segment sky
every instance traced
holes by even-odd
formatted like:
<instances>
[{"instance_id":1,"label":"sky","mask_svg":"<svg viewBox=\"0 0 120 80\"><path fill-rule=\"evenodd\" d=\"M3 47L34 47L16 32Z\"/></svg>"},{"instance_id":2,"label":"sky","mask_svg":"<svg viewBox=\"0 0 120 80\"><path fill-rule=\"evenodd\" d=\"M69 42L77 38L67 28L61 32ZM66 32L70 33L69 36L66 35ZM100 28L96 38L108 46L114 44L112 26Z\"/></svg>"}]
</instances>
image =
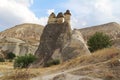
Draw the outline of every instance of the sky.
<instances>
[{"instance_id":1,"label":"sky","mask_svg":"<svg viewBox=\"0 0 120 80\"><path fill-rule=\"evenodd\" d=\"M120 0L0 0L0 31L2 31L6 29L10 28L16 25L26 23L33 23L43 25L45 26L47 23L48 18L51 13L53 12L57 15L58 12L63 12L63 13L68 9L70 10L72 15L71 18L71 24L72 28L82 28L97 25L111 22L115 22L120 23Z\"/></svg>"}]
</instances>

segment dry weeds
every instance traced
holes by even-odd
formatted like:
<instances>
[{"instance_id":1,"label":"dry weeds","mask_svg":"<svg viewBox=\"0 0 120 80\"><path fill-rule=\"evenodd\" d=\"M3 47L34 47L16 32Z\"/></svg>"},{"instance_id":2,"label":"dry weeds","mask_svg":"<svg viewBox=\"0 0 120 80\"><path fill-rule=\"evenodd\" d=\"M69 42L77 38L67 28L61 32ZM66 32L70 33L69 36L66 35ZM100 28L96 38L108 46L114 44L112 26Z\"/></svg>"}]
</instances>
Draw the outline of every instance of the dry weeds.
<instances>
[{"instance_id":1,"label":"dry weeds","mask_svg":"<svg viewBox=\"0 0 120 80\"><path fill-rule=\"evenodd\" d=\"M10 67L12 66L12 63L0 63L0 71L2 71L2 69L7 69L9 71L8 69L10 69L12 71L11 74L3 76L1 79L4 80L28 80L33 77L40 75L48 74L59 71L63 71L71 68L79 67L83 66L83 67L76 71L70 73L79 75L86 75L94 77L103 78L106 80L109 79L113 80L111 79L119 78L120 72L120 50L119 50L115 48L105 48L107 49L100 50L95 52L90 55L84 55L68 61L63 63L59 65L46 68L41 68L31 69L33 68L27 69L19 69L13 70L15 69L10 68L6 68L9 66Z\"/></svg>"}]
</instances>

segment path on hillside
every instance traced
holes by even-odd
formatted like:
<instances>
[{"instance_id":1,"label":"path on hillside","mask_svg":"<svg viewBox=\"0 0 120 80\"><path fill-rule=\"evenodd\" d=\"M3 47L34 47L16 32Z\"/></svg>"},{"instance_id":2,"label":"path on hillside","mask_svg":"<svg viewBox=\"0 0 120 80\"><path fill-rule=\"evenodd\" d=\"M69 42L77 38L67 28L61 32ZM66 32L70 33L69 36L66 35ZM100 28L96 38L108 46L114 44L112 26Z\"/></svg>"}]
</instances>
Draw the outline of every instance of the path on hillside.
<instances>
[{"instance_id":1,"label":"path on hillside","mask_svg":"<svg viewBox=\"0 0 120 80\"><path fill-rule=\"evenodd\" d=\"M70 74L70 72L81 69L82 68L84 67L77 67L79 68L75 68L64 71L62 71L55 73L47 75L43 75L36 77L30 80L79 80L83 78L86 78L92 80L103 80L99 78L95 78L87 76L76 75ZM54 77L55 79L53 79ZM56 77L57 78L55 78L55 77Z\"/></svg>"}]
</instances>

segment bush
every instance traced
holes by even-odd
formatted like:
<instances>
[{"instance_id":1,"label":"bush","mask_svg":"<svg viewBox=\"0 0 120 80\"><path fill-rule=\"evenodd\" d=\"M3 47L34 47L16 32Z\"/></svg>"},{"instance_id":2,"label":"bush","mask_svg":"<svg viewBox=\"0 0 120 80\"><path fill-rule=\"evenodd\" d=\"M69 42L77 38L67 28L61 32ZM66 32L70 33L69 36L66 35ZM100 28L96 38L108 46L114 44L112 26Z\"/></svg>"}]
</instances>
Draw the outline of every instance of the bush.
<instances>
[{"instance_id":1,"label":"bush","mask_svg":"<svg viewBox=\"0 0 120 80\"><path fill-rule=\"evenodd\" d=\"M10 60L13 60L16 56L14 53L10 52L8 53L7 54L6 58Z\"/></svg>"},{"instance_id":2,"label":"bush","mask_svg":"<svg viewBox=\"0 0 120 80\"><path fill-rule=\"evenodd\" d=\"M25 56L19 56L15 59L14 64L14 68L18 67L19 68L26 68L37 59L36 58L34 55L30 54L26 54Z\"/></svg>"},{"instance_id":3,"label":"bush","mask_svg":"<svg viewBox=\"0 0 120 80\"><path fill-rule=\"evenodd\" d=\"M91 36L87 42L88 46L89 46L89 50L92 52L93 52L100 49L106 48L111 46L111 44L110 37L107 35L101 32L97 32L92 36Z\"/></svg>"},{"instance_id":4,"label":"bush","mask_svg":"<svg viewBox=\"0 0 120 80\"><path fill-rule=\"evenodd\" d=\"M57 65L60 64L60 60L59 59L56 59L48 61L45 65L45 67L49 67L53 65Z\"/></svg>"},{"instance_id":5,"label":"bush","mask_svg":"<svg viewBox=\"0 0 120 80\"><path fill-rule=\"evenodd\" d=\"M4 58L0 58L0 62L5 62L5 59Z\"/></svg>"},{"instance_id":6,"label":"bush","mask_svg":"<svg viewBox=\"0 0 120 80\"><path fill-rule=\"evenodd\" d=\"M3 54L0 54L0 62L5 62L5 59Z\"/></svg>"}]
</instances>

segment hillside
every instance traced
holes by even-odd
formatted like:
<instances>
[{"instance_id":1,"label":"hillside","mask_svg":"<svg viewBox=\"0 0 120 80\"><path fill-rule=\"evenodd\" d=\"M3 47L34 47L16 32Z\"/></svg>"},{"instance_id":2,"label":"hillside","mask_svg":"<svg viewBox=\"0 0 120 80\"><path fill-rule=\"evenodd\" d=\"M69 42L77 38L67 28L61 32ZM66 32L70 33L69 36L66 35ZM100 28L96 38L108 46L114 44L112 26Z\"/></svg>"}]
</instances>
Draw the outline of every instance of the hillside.
<instances>
[{"instance_id":1,"label":"hillside","mask_svg":"<svg viewBox=\"0 0 120 80\"><path fill-rule=\"evenodd\" d=\"M82 34L83 35L85 40L86 40L92 35L96 32L103 32L111 36L111 38L116 39L118 37L119 39L120 35L119 37L120 32L119 34L120 30L120 25L119 24L115 22L110 22L112 23L108 23L100 25L90 27L79 29L79 30Z\"/></svg>"},{"instance_id":2,"label":"hillside","mask_svg":"<svg viewBox=\"0 0 120 80\"><path fill-rule=\"evenodd\" d=\"M6 51L15 53L17 55L23 55L28 53L32 53L33 54L36 50L39 44L40 36L42 33L44 27L40 25L35 24L31 24L25 23L27 24L23 24L17 25L11 28L4 31L0 32L0 49L3 53L4 52Z\"/></svg>"},{"instance_id":3,"label":"hillside","mask_svg":"<svg viewBox=\"0 0 120 80\"><path fill-rule=\"evenodd\" d=\"M103 49L95 52L90 55L86 55L80 56L74 59L72 59L69 61L64 63L57 66L53 66L47 69L46 68L46 72L44 72L39 76L35 78L31 79L32 80L40 80L38 79L43 80L119 80L120 76L119 77L120 73L120 50L119 50L115 48L105 48L107 49Z\"/></svg>"},{"instance_id":4,"label":"hillside","mask_svg":"<svg viewBox=\"0 0 120 80\"><path fill-rule=\"evenodd\" d=\"M23 24L17 25L11 28L4 31L0 32L0 37L6 37L15 38L27 41L32 41L30 40L39 41L40 40L40 36L42 32L44 27L42 25L34 24L27 23Z\"/></svg>"}]
</instances>

